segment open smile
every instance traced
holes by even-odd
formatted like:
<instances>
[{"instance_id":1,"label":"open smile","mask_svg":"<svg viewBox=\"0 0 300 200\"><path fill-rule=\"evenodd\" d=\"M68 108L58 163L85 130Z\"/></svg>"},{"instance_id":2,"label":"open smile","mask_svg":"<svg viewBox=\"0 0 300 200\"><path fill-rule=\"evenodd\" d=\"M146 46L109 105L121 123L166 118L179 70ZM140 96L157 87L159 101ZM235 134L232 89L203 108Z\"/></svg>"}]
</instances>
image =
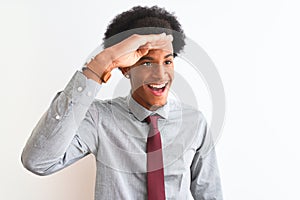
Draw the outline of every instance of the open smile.
<instances>
[{"instance_id":1,"label":"open smile","mask_svg":"<svg viewBox=\"0 0 300 200\"><path fill-rule=\"evenodd\" d=\"M167 87L169 82L167 81L160 83L154 83L146 84L148 88L151 92L152 94L156 96L160 96L164 95L164 92Z\"/></svg>"}]
</instances>

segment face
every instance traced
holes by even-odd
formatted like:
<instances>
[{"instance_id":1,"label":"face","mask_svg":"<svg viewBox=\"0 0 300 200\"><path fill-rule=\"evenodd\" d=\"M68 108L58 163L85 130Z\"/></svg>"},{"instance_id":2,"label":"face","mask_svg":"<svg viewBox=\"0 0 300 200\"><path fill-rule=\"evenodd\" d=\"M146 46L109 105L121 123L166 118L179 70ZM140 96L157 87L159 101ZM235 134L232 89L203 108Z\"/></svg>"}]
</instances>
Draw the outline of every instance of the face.
<instances>
[{"instance_id":1,"label":"face","mask_svg":"<svg viewBox=\"0 0 300 200\"><path fill-rule=\"evenodd\" d=\"M144 107L149 110L155 110L160 107L166 104L169 91L171 85L174 77L174 65L173 61L174 59L172 51L164 49L155 49L149 51L147 55L143 56L134 66L130 67L129 72L132 92L132 96L138 103Z\"/></svg>"}]
</instances>

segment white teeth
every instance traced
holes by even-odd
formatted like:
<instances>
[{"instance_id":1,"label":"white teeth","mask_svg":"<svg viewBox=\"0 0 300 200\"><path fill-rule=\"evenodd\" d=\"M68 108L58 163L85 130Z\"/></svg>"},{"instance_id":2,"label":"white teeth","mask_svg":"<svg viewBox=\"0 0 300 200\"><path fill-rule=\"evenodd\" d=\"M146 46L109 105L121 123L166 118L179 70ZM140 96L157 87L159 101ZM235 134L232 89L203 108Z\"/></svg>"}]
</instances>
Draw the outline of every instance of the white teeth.
<instances>
[{"instance_id":1,"label":"white teeth","mask_svg":"<svg viewBox=\"0 0 300 200\"><path fill-rule=\"evenodd\" d=\"M159 85L155 84L149 84L150 87L154 88L158 88L158 89L162 88L166 86L167 82L164 83Z\"/></svg>"}]
</instances>

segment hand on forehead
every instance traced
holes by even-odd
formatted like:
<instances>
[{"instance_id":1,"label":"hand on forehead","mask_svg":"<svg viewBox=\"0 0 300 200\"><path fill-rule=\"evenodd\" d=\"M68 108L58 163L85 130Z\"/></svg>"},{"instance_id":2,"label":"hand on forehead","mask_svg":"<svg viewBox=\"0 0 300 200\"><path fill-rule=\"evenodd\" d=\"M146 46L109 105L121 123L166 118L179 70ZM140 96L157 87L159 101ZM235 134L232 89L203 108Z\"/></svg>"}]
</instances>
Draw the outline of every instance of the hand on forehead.
<instances>
[{"instance_id":1,"label":"hand on forehead","mask_svg":"<svg viewBox=\"0 0 300 200\"><path fill-rule=\"evenodd\" d=\"M167 35L164 33L162 34L152 34L145 36L148 38L146 38L148 42L144 45L141 46L141 48L148 48L149 50L158 49L172 53L173 53L173 44L172 46L173 36L171 35Z\"/></svg>"}]
</instances>

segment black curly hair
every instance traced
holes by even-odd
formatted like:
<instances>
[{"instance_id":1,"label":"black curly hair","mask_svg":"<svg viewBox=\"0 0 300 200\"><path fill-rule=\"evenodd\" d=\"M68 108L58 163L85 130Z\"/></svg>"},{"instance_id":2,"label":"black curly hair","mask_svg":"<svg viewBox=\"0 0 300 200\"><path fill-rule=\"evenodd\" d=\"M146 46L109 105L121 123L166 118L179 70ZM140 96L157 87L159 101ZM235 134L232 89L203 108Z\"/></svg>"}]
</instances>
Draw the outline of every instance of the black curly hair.
<instances>
[{"instance_id":1,"label":"black curly hair","mask_svg":"<svg viewBox=\"0 0 300 200\"><path fill-rule=\"evenodd\" d=\"M135 6L129 10L122 13L118 15L112 20L108 26L103 39L103 43L104 49L118 43L133 34L157 34L165 32L165 33L173 35L173 46L174 56L176 56L183 48L185 44L184 40L185 36L180 24L174 14L168 12L163 8L157 6L147 7ZM153 27L151 28L144 28L146 27Z\"/></svg>"}]
</instances>

